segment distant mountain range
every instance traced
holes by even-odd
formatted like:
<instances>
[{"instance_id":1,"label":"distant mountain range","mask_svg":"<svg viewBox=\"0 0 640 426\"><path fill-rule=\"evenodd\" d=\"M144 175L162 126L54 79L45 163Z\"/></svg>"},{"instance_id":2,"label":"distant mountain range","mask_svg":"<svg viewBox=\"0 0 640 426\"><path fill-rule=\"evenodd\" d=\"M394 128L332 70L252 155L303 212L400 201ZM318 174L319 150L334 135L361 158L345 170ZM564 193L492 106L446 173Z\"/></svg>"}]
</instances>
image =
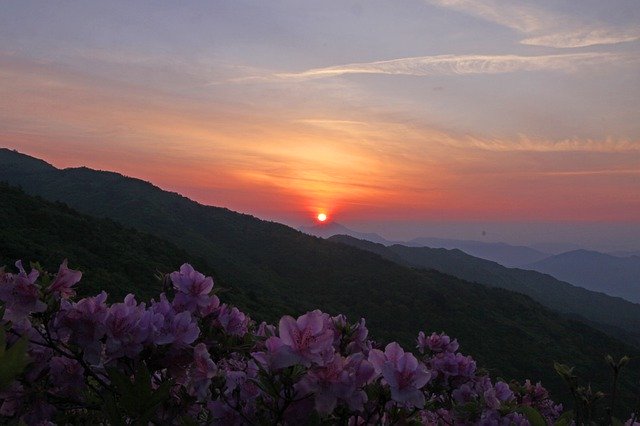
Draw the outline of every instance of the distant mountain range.
<instances>
[{"instance_id":1,"label":"distant mountain range","mask_svg":"<svg viewBox=\"0 0 640 426\"><path fill-rule=\"evenodd\" d=\"M552 276L535 271L504 267L498 263L471 256L458 249L447 249L423 247L410 247L398 244L386 246L344 235L336 235L329 239L376 253L397 263L417 268L434 269L468 281L515 291L531 297L545 306L568 315L577 317L597 328L640 346L640 305L617 297L612 297L601 292L591 291L558 280Z\"/></svg>"},{"instance_id":2,"label":"distant mountain range","mask_svg":"<svg viewBox=\"0 0 640 426\"><path fill-rule=\"evenodd\" d=\"M347 235L359 239L370 241L388 246L394 244L402 244L408 246L453 249L459 249L476 257L497 262L505 266L518 266L532 263L549 257L549 253L544 253L526 246L516 246L499 242L484 242L480 241L437 238L418 238L408 241L390 241L375 233L360 233L335 222L327 224L321 224L299 228L303 232L323 238L328 238L335 235Z\"/></svg>"},{"instance_id":3,"label":"distant mountain range","mask_svg":"<svg viewBox=\"0 0 640 426\"><path fill-rule=\"evenodd\" d=\"M435 238L418 238L408 241L406 245L414 247L429 247L434 248L457 249L461 250L470 255L499 263L504 266L511 267L517 267L535 262L543 259L549 256L549 253L544 253L529 247L523 246L516 246L500 242L487 242L467 240L459 240Z\"/></svg>"},{"instance_id":4,"label":"distant mountain range","mask_svg":"<svg viewBox=\"0 0 640 426\"><path fill-rule=\"evenodd\" d=\"M322 223L312 226L304 226L298 229L304 233L326 239L336 235L348 235L357 238L385 245L393 244L394 243L375 233L364 233L355 231L335 222L330 222L328 223Z\"/></svg>"},{"instance_id":5,"label":"distant mountain range","mask_svg":"<svg viewBox=\"0 0 640 426\"><path fill-rule=\"evenodd\" d=\"M607 254L585 250L576 250L549 257L526 266L527 269L531 269L552 275L562 280L591 290L604 292L610 295L622 297L633 302L640 303L640 257L636 256L622 257L617 257Z\"/></svg>"},{"instance_id":6,"label":"distant mountain range","mask_svg":"<svg viewBox=\"0 0 640 426\"><path fill-rule=\"evenodd\" d=\"M390 246L397 244L410 247L442 248L449 250L457 249L476 258L492 261L509 268L521 268L545 273L573 285L597 292L624 298L631 302L640 303L640 257L634 252L619 252L608 254L584 250L575 250L554 255L543 252L527 246L518 246L502 243L436 238L417 238L406 242L390 241L377 234L357 232L337 223L312 227L300 228L304 232L325 238L340 235L346 235L357 239ZM551 251L572 246L567 244L544 244L539 246ZM471 279L468 275L464 279ZM452 273L446 270L442 271Z\"/></svg>"},{"instance_id":7,"label":"distant mountain range","mask_svg":"<svg viewBox=\"0 0 640 426\"><path fill-rule=\"evenodd\" d=\"M609 255L617 257L630 257L635 256L640 257L640 251L615 251L611 252L608 252Z\"/></svg>"},{"instance_id":8,"label":"distant mountain range","mask_svg":"<svg viewBox=\"0 0 640 426\"><path fill-rule=\"evenodd\" d=\"M444 330L458 338L466 352L473 354L480 364L500 377L541 380L561 400L567 401L568 390L553 370L553 361L574 365L602 389L609 384L609 375L602 357L607 352L617 357L626 354L635 359L640 358L640 350L579 321L569 319L516 292L469 282L434 270L411 268L358 248L306 235L289 227L217 207L204 206L179 195L162 190L146 182L113 173L81 168L60 170L42 161L10 150L0 149L0 180L19 186L27 193L62 202L88 215L110 219L171 243L166 248L174 253L158 264L158 268L171 267L180 255L173 246L184 251L185 260L211 265L216 282L229 289L228 296L255 318L272 321L283 314L295 315L318 308L332 314L345 313L353 320L364 316L373 334L386 341L397 340L408 348L414 347L417 330ZM69 246L85 252L85 261L100 262L96 246L111 239L109 232L92 233L72 223L66 225L57 219L58 210L70 208L41 201L38 214L21 215L19 198L3 223L4 232L0 244L0 253L9 253L6 248L13 247L10 256L34 259L54 247L56 238L66 239L56 254L63 256ZM113 259L113 272L148 260L152 248L145 242L140 248L142 254L138 258L132 241L121 239L122 246L110 245L104 259ZM628 395L640 378L639 369L630 367L621 384ZM23 243L31 228L50 237ZM79 218L79 222L92 227L93 220ZM621 406L631 407L632 402L623 400ZM111 263L105 260L102 267L108 269Z\"/></svg>"}]
</instances>

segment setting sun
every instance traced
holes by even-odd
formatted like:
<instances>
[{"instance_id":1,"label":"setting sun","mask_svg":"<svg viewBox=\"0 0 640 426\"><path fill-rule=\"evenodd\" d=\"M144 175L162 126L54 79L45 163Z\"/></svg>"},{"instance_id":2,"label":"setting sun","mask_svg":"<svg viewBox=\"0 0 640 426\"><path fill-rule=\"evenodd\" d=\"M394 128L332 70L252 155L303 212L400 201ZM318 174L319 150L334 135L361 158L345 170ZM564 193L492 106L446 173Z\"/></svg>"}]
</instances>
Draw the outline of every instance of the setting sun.
<instances>
[{"instance_id":1,"label":"setting sun","mask_svg":"<svg viewBox=\"0 0 640 426\"><path fill-rule=\"evenodd\" d=\"M325 222L327 219L327 215L323 213L319 213L317 216L317 220L321 222Z\"/></svg>"}]
</instances>

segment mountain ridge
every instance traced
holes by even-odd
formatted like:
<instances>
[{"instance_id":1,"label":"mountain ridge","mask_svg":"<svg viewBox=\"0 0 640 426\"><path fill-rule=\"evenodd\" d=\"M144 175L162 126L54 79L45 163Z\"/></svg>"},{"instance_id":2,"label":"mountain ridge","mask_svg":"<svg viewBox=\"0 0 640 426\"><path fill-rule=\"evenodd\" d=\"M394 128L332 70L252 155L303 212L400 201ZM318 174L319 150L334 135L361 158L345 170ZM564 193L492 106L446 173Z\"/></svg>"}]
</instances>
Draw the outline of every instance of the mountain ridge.
<instances>
[{"instance_id":1,"label":"mountain ridge","mask_svg":"<svg viewBox=\"0 0 640 426\"><path fill-rule=\"evenodd\" d=\"M640 256L620 257L591 250L578 249L549 257L526 266L527 268L552 275L564 281L592 290L604 292L611 295L624 298L635 303L640 303Z\"/></svg>"},{"instance_id":2,"label":"mountain ridge","mask_svg":"<svg viewBox=\"0 0 640 426\"><path fill-rule=\"evenodd\" d=\"M216 268L215 280L231 283L246 294L256 307L248 312L256 319L274 320L284 314L297 315L317 308L332 314L345 313L352 319L364 317L373 333L386 341L396 340L409 347L414 346L417 330L445 331L459 339L463 347L483 365L502 377L541 380L561 399L567 400L567 389L553 371L553 361L574 364L579 371L587 372L594 383L607 384L608 374L602 359L603 347L614 356L629 355L640 358L640 351L578 321L567 320L526 296L506 290L470 283L439 272L407 268L375 254L341 244L306 235L289 227L217 207L205 206L174 193L165 192L150 183L109 172L100 172L89 169L53 169L45 167L40 172L20 174L26 163L33 165L31 157L0 150L0 179L22 187L24 191L55 201L62 201L86 214L105 217L168 240L191 255L201 257ZM622 386L629 388L640 375L634 367Z\"/></svg>"},{"instance_id":3,"label":"mountain ridge","mask_svg":"<svg viewBox=\"0 0 640 426\"><path fill-rule=\"evenodd\" d=\"M468 281L473 281L485 285L499 287L525 294L549 308L568 315L574 315L605 332L611 333L618 329L617 335L626 339L633 339L635 345L640 346L640 305L621 298L611 296L604 293L585 289L559 280L548 274L516 268L508 268L495 262L474 257L458 249L450 249L422 247L409 247L399 244L385 246L347 236L333 236L330 240L352 245L381 255L386 258L410 267L431 268Z\"/></svg>"}]
</instances>

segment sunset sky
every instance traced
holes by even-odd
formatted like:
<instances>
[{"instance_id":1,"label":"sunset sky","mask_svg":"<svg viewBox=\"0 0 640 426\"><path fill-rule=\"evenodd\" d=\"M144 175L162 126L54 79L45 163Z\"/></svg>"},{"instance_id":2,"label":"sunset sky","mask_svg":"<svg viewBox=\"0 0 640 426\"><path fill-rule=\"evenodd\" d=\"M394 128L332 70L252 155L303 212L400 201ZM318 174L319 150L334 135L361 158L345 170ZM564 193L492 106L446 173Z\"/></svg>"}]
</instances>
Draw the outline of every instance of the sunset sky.
<instances>
[{"instance_id":1,"label":"sunset sky","mask_svg":"<svg viewBox=\"0 0 640 426\"><path fill-rule=\"evenodd\" d=\"M115 171L143 179L206 204L217 205L294 225L311 223L320 211L341 223L395 238L406 238L418 232L471 238L478 229L495 225L493 237L519 242L547 228L546 241L560 236L562 223L572 228L564 237L602 242L605 234L636 239L640 232L640 2L633 0L500 1L496 0L394 0L64 1L20 1L0 2L0 145L42 158L59 167L84 166Z\"/></svg>"}]
</instances>

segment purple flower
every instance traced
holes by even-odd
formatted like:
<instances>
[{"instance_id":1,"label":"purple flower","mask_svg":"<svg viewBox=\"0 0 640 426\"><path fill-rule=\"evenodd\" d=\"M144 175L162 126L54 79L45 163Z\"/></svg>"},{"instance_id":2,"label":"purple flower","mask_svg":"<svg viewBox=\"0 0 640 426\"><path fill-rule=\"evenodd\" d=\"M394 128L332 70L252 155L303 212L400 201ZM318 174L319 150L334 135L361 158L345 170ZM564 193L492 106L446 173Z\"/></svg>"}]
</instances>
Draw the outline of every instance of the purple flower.
<instances>
[{"instance_id":1,"label":"purple flower","mask_svg":"<svg viewBox=\"0 0 640 426\"><path fill-rule=\"evenodd\" d=\"M67 259L65 259L59 268L59 270L54 280L49 287L49 291L56 296L62 299L66 299L75 296L75 291L71 288L80 281L82 276L82 272L69 269L67 266Z\"/></svg>"},{"instance_id":2,"label":"purple flower","mask_svg":"<svg viewBox=\"0 0 640 426\"><path fill-rule=\"evenodd\" d=\"M200 331L195 321L189 312L181 312L174 317L172 324L172 333L174 337L173 343L179 345L188 345L194 342L200 334Z\"/></svg>"},{"instance_id":3,"label":"purple flower","mask_svg":"<svg viewBox=\"0 0 640 426\"><path fill-rule=\"evenodd\" d=\"M413 354L405 352L397 343L394 342L387 345L384 353L376 349L371 350L369 356L369 360L373 365L377 372L381 373L384 379L388 384L391 390L392 399L401 403L407 403L421 409L424 405L425 401L424 395L420 390L431 379L431 374L423 364L419 363Z\"/></svg>"},{"instance_id":4,"label":"purple flower","mask_svg":"<svg viewBox=\"0 0 640 426\"><path fill-rule=\"evenodd\" d=\"M106 351L108 356L112 358L119 358L123 356L134 358L138 356L143 348L143 344L148 338L150 331L153 313L146 311L144 305L137 305L135 298L131 293L125 297L124 303L115 304L111 306L105 320L107 338L106 343Z\"/></svg>"},{"instance_id":5,"label":"purple flower","mask_svg":"<svg viewBox=\"0 0 640 426\"><path fill-rule=\"evenodd\" d=\"M174 299L173 304L176 309L180 311L187 310L191 312L198 310L211 310L212 299L209 295L213 288L214 283L211 277L206 277L202 274L194 270L192 266L185 263L180 268L180 272L177 271L170 274L170 278L177 292ZM216 296L213 301L217 300Z\"/></svg>"},{"instance_id":6,"label":"purple flower","mask_svg":"<svg viewBox=\"0 0 640 426\"><path fill-rule=\"evenodd\" d=\"M106 332L105 321L108 311L106 304L107 294L103 291L100 295L82 299L76 303L71 303L65 300L62 301L60 311L56 316L54 322L54 327L62 338L67 340L72 344L76 345L83 350L85 360L95 365L99 363L102 352L102 343L100 341Z\"/></svg>"},{"instance_id":7,"label":"purple flower","mask_svg":"<svg viewBox=\"0 0 640 426\"><path fill-rule=\"evenodd\" d=\"M307 374L300 384L300 390L304 393L313 392L315 397L315 406L317 411L322 414L328 414L335 409L338 399L343 400L351 410L362 410L368 396L361 388L376 374L373 367L361 353L352 355L347 358L337 355L326 366L313 369Z\"/></svg>"},{"instance_id":8,"label":"purple flower","mask_svg":"<svg viewBox=\"0 0 640 426\"><path fill-rule=\"evenodd\" d=\"M199 335L200 331L190 312L186 311L178 313L174 311L173 307L168 301L164 293L161 293L159 301L151 300L150 311L154 314L151 325L153 330L150 335L154 344L160 345L175 344L179 346L193 343Z\"/></svg>"},{"instance_id":9,"label":"purple flower","mask_svg":"<svg viewBox=\"0 0 640 426\"><path fill-rule=\"evenodd\" d=\"M295 356L297 362L305 366L309 366L314 363L319 365L323 365L333 359L334 349L332 345L333 341L333 332L328 326L328 315L323 313L319 310L315 310L299 317L297 320L289 316L282 317L279 323L279 338L291 351Z\"/></svg>"},{"instance_id":10,"label":"purple flower","mask_svg":"<svg viewBox=\"0 0 640 426\"><path fill-rule=\"evenodd\" d=\"M264 341L265 351L252 352L251 354L254 358L262 367L268 371L278 370L276 369L285 368L294 365L300 361L300 357L293 352L292 348L288 346L278 337L273 336Z\"/></svg>"},{"instance_id":11,"label":"purple flower","mask_svg":"<svg viewBox=\"0 0 640 426\"><path fill-rule=\"evenodd\" d=\"M52 385L59 396L68 397L73 397L79 395L85 387L84 374L84 370L78 361L65 357L58 356L51 358L49 376Z\"/></svg>"},{"instance_id":12,"label":"purple flower","mask_svg":"<svg viewBox=\"0 0 640 426\"><path fill-rule=\"evenodd\" d=\"M0 301L6 302L5 309L4 320L20 323L23 327L29 314L37 312L44 312L48 306L40 300L40 287L34 283L39 275L38 271L33 268L29 274L24 271L21 261L17 261L15 265L20 270L18 275L6 273L0 277Z\"/></svg>"},{"instance_id":13,"label":"purple flower","mask_svg":"<svg viewBox=\"0 0 640 426\"><path fill-rule=\"evenodd\" d=\"M452 352L438 352L431 360L431 366L441 379L448 380L457 378L470 379L475 373L476 367L476 363L471 357L465 356L459 353L454 355Z\"/></svg>"},{"instance_id":14,"label":"purple flower","mask_svg":"<svg viewBox=\"0 0 640 426\"><path fill-rule=\"evenodd\" d=\"M450 337L443 333L439 334L433 333L428 337L426 337L425 333L421 331L418 336L417 343L418 341L417 347L423 354L427 348L434 352L446 352L455 353L459 347L457 340L451 340Z\"/></svg>"},{"instance_id":15,"label":"purple flower","mask_svg":"<svg viewBox=\"0 0 640 426\"><path fill-rule=\"evenodd\" d=\"M206 346L202 343L200 343L194 347L194 358L193 365L190 371L190 378L189 393L200 401L204 400L208 394L209 388L211 384L211 380L215 375L217 371L217 365L212 361Z\"/></svg>"},{"instance_id":16,"label":"purple flower","mask_svg":"<svg viewBox=\"0 0 640 426\"><path fill-rule=\"evenodd\" d=\"M231 308L225 304L220 308L217 320L220 325L227 334L242 337L247 333L248 328L249 318L235 307Z\"/></svg>"},{"instance_id":17,"label":"purple flower","mask_svg":"<svg viewBox=\"0 0 640 426\"><path fill-rule=\"evenodd\" d=\"M473 400L474 400L477 395L473 390L468 384L463 384L458 388L452 391L452 396L455 401L460 404L464 404Z\"/></svg>"},{"instance_id":18,"label":"purple flower","mask_svg":"<svg viewBox=\"0 0 640 426\"><path fill-rule=\"evenodd\" d=\"M334 339L333 344L336 350L344 352L346 354L351 354L361 352L367 354L371 347L371 342L367 340L368 330L365 325L365 319L361 318L359 322L354 324L348 323L345 315L338 315L331 318L330 327L334 333Z\"/></svg>"},{"instance_id":19,"label":"purple flower","mask_svg":"<svg viewBox=\"0 0 640 426\"><path fill-rule=\"evenodd\" d=\"M268 337L275 336L276 334L276 327L263 321L258 327L258 328L255 333L256 336L263 337Z\"/></svg>"}]
</instances>

